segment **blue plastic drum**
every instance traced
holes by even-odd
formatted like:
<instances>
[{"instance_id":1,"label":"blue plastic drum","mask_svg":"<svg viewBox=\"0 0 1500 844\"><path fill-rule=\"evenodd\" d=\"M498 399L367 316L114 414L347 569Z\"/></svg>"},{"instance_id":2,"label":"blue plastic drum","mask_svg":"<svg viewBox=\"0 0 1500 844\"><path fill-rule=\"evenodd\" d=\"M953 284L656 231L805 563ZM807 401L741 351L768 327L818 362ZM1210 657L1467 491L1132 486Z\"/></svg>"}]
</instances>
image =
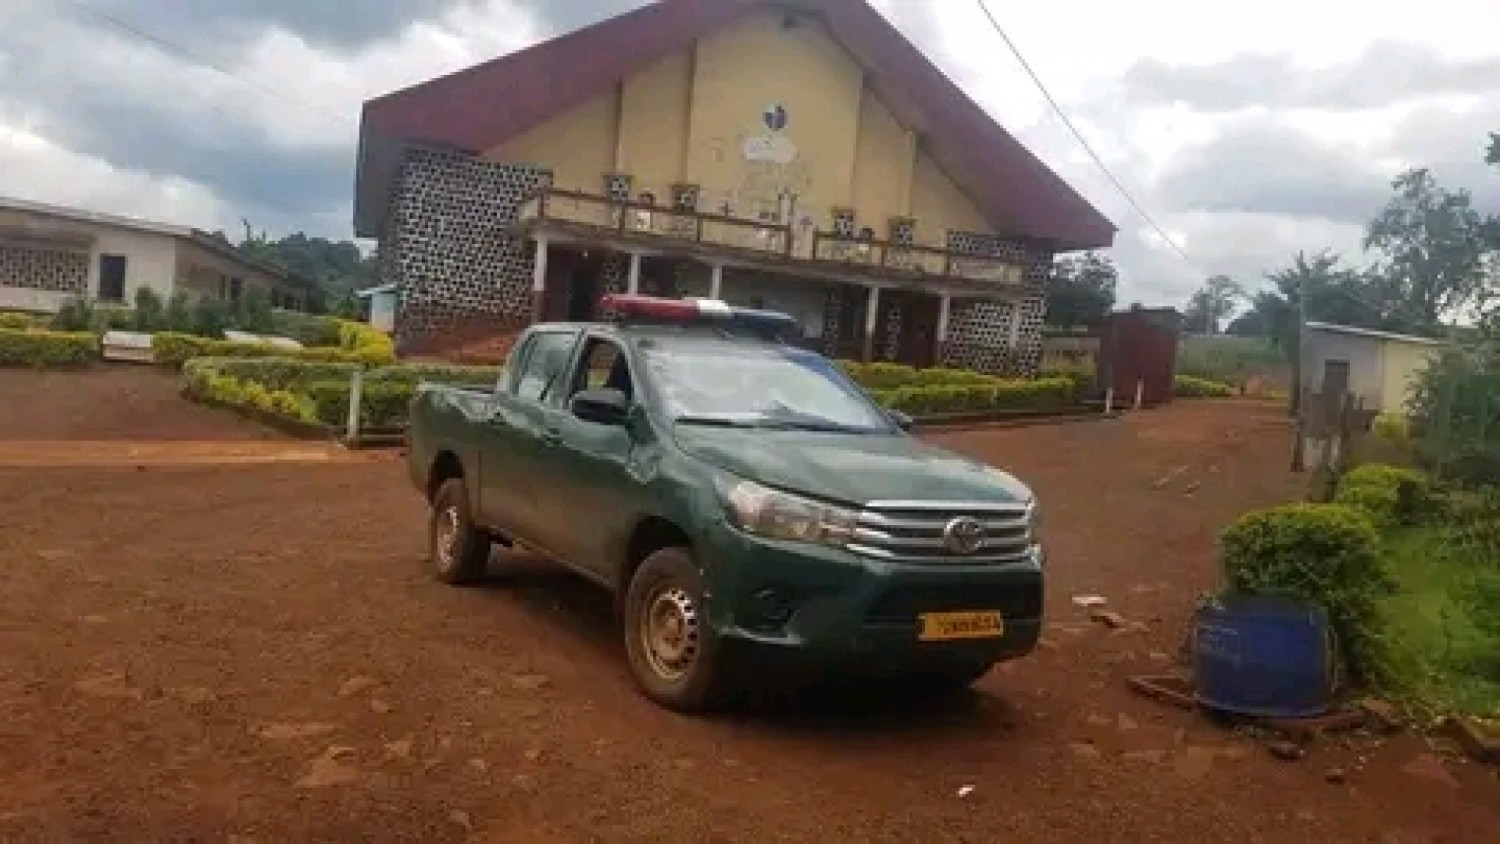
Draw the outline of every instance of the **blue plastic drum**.
<instances>
[{"instance_id":1,"label":"blue plastic drum","mask_svg":"<svg viewBox=\"0 0 1500 844\"><path fill-rule=\"evenodd\" d=\"M1286 597L1230 594L1208 602L1197 611L1194 635L1194 683L1197 702L1208 708L1247 716L1292 718L1324 715L1331 706L1336 676L1336 657L1326 611L1318 605Z\"/></svg>"}]
</instances>

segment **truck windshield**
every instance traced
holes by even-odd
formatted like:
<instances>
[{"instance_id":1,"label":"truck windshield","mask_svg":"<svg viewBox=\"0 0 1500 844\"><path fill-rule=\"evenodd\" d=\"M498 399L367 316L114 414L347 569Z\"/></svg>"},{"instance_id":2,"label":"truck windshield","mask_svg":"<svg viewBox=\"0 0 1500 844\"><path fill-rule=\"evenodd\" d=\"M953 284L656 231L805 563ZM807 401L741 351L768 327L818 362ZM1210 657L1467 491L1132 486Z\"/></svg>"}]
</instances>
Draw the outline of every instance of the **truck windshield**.
<instances>
[{"instance_id":1,"label":"truck windshield","mask_svg":"<svg viewBox=\"0 0 1500 844\"><path fill-rule=\"evenodd\" d=\"M785 428L847 432L889 433L895 430L892 420L836 369L833 363L820 355L792 348L766 346L728 347L721 343L696 343L691 341L642 344L648 376L664 405L665 414L677 423L746 427Z\"/></svg>"}]
</instances>

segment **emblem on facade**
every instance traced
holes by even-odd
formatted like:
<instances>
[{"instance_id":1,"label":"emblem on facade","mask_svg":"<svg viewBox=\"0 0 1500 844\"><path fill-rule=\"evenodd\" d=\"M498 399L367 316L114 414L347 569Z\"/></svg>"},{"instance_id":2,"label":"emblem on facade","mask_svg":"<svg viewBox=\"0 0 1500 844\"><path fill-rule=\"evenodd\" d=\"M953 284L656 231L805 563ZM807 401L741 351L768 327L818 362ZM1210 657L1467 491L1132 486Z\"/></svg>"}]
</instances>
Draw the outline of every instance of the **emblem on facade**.
<instances>
[{"instance_id":1,"label":"emblem on facade","mask_svg":"<svg viewBox=\"0 0 1500 844\"><path fill-rule=\"evenodd\" d=\"M785 107L777 102L764 107L761 116L761 121L764 131L744 138L742 145L742 155L747 161L786 165L795 161L798 156L798 148L784 132L789 122L789 116Z\"/></svg>"}]
</instances>

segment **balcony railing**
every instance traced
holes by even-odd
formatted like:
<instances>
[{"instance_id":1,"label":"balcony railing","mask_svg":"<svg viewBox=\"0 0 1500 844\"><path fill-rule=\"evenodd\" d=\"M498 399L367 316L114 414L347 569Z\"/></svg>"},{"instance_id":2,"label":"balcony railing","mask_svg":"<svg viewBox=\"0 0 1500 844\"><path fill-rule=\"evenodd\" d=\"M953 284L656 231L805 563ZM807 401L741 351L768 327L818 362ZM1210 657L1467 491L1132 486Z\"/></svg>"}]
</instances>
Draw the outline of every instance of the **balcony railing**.
<instances>
[{"instance_id":1,"label":"balcony railing","mask_svg":"<svg viewBox=\"0 0 1500 844\"><path fill-rule=\"evenodd\" d=\"M1024 279L1024 266L1018 262L914 244L902 244L867 238L853 238L827 232L816 232L813 237L812 257L816 260L902 272L1008 285L1020 285Z\"/></svg>"},{"instance_id":2,"label":"balcony railing","mask_svg":"<svg viewBox=\"0 0 1500 844\"><path fill-rule=\"evenodd\" d=\"M718 247L726 247L789 257L794 243L790 225L710 213L680 211L671 207L630 200L620 201L593 194L555 189L540 193L523 202L519 210L519 218L524 222L553 222L612 230L622 235L643 235L660 237Z\"/></svg>"},{"instance_id":3,"label":"balcony railing","mask_svg":"<svg viewBox=\"0 0 1500 844\"><path fill-rule=\"evenodd\" d=\"M783 259L870 269L887 275L954 279L987 285L1020 286L1024 279L1024 267L1019 262L921 245L906 245L873 239L844 237L828 232L797 233L791 225L719 214L679 210L673 207L561 189L549 189L524 200L517 215L523 224L549 223L614 233L620 236L648 237L713 248L727 248Z\"/></svg>"}]
</instances>

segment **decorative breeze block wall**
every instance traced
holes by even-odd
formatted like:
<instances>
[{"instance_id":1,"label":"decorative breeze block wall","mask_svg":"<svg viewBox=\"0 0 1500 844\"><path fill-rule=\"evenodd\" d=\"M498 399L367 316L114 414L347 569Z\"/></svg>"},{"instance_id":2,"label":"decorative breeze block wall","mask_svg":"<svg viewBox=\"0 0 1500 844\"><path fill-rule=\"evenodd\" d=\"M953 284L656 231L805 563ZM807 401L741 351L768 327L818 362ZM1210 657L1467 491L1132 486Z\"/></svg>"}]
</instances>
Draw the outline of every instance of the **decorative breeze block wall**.
<instances>
[{"instance_id":1,"label":"decorative breeze block wall","mask_svg":"<svg viewBox=\"0 0 1500 844\"><path fill-rule=\"evenodd\" d=\"M955 299L951 307L948 334L942 363L998 375L1033 377L1038 373L1042 354L1042 328L1045 318L1045 287L1053 262L1051 251L1033 248L1022 242L985 234L966 232L950 232L947 239L948 249L978 256L998 258L1020 262L1024 268L1024 294L1020 300ZM1011 327L1018 307L1021 323L1017 344L1011 345Z\"/></svg>"},{"instance_id":2,"label":"decorative breeze block wall","mask_svg":"<svg viewBox=\"0 0 1500 844\"><path fill-rule=\"evenodd\" d=\"M462 324L471 324L476 316L494 315L498 326L530 319L534 250L510 232L522 201L551 182L551 172L541 168L494 164L456 152L419 149L408 152L398 179L381 248L381 282L395 282L399 289L396 337L399 346L426 339Z\"/></svg>"},{"instance_id":3,"label":"decorative breeze block wall","mask_svg":"<svg viewBox=\"0 0 1500 844\"><path fill-rule=\"evenodd\" d=\"M0 285L20 287L39 290L83 295L86 291L89 266L89 254L85 252L57 249L48 249L0 244Z\"/></svg>"}]
</instances>

